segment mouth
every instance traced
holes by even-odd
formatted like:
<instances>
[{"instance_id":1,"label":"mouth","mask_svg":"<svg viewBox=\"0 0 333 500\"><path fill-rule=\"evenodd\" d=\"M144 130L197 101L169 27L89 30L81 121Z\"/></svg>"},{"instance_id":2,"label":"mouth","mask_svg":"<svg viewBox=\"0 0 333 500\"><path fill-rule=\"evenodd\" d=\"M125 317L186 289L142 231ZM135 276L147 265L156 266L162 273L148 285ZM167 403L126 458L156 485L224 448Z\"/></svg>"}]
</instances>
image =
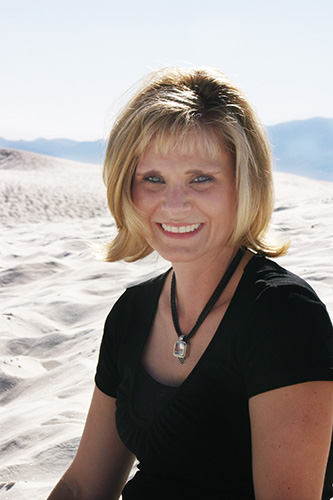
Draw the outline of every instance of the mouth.
<instances>
[{"instance_id":1,"label":"mouth","mask_svg":"<svg viewBox=\"0 0 333 500\"><path fill-rule=\"evenodd\" d=\"M181 234L192 233L198 230L202 225L202 223L197 223L195 224L179 226L164 224L160 224L161 228L166 232L176 234Z\"/></svg>"}]
</instances>

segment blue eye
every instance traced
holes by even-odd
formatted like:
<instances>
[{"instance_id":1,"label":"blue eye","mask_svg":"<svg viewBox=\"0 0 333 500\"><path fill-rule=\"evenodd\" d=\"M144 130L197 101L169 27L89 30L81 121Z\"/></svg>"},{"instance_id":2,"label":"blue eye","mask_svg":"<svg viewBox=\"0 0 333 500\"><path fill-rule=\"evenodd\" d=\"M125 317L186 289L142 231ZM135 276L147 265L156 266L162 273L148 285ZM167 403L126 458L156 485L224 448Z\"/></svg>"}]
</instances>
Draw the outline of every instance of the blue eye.
<instances>
[{"instance_id":1,"label":"blue eye","mask_svg":"<svg viewBox=\"0 0 333 500\"><path fill-rule=\"evenodd\" d=\"M160 183L164 183L164 180L160 177L152 175L148 176L143 179L148 182L155 183L153 184Z\"/></svg>"},{"instance_id":2,"label":"blue eye","mask_svg":"<svg viewBox=\"0 0 333 500\"><path fill-rule=\"evenodd\" d=\"M204 183L212 181L212 177L204 175L201 175L197 177L191 182L198 183Z\"/></svg>"}]
</instances>

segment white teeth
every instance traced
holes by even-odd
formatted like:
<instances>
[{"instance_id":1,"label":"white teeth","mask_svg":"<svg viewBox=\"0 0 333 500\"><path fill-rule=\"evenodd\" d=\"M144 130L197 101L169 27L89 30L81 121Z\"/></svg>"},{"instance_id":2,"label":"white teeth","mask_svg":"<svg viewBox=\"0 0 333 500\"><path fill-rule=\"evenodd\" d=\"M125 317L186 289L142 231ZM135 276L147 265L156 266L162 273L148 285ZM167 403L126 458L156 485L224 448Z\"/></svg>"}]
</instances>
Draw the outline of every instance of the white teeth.
<instances>
[{"instance_id":1,"label":"white teeth","mask_svg":"<svg viewBox=\"0 0 333 500\"><path fill-rule=\"evenodd\" d=\"M187 233L192 232L196 230L200 227L201 223L197 223L199 224L194 224L186 226L172 226L164 224L161 224L162 227L164 231L170 232L173 233Z\"/></svg>"}]
</instances>

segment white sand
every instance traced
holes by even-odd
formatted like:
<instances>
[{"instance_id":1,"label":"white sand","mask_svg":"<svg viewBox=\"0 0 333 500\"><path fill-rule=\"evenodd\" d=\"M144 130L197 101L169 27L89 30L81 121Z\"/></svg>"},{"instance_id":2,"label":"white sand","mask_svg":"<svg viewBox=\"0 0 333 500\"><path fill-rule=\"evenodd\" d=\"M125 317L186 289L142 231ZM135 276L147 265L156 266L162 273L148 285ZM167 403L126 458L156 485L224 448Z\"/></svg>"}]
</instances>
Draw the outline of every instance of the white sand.
<instances>
[{"instance_id":1,"label":"white sand","mask_svg":"<svg viewBox=\"0 0 333 500\"><path fill-rule=\"evenodd\" d=\"M93 380L104 320L113 303L128 283L166 268L168 264L154 255L139 263L129 264L123 263L109 264L96 261L87 246L87 242L95 244L109 240L114 233L114 225L107 211L100 167L28 153L0 150L0 276L1 290L0 341L0 458L0 498L11 500L44 500L72 459L80 438L93 387ZM281 237L293 241L288 255L279 262L309 281L327 305L333 318L333 183L319 182L286 174L276 174L277 207L273 227L280 232Z\"/></svg>"}]
</instances>

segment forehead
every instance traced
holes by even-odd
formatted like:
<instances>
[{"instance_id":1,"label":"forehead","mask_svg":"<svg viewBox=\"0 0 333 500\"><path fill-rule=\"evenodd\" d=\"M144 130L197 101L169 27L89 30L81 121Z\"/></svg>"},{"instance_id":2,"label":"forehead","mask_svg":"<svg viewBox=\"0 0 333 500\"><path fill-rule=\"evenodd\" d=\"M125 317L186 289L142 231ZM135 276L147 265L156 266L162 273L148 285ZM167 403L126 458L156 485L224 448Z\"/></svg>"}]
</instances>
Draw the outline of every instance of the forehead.
<instances>
[{"instance_id":1,"label":"forehead","mask_svg":"<svg viewBox=\"0 0 333 500\"><path fill-rule=\"evenodd\" d=\"M155 141L151 142L144 152L140 157L136 167L136 172L141 174L148 171L155 171L159 172L165 168L169 169L174 167L178 171L198 171L206 170L224 172L234 176L235 170L234 163L234 159L230 152L221 146L215 137L192 136L162 143Z\"/></svg>"},{"instance_id":2,"label":"forehead","mask_svg":"<svg viewBox=\"0 0 333 500\"><path fill-rule=\"evenodd\" d=\"M226 153L227 149L223 140L217 138L217 136L212 132L193 131L181 134L157 134L142 154L140 160L151 153L166 156L171 154L175 154L183 156L195 156L206 160L215 161L219 161L222 155Z\"/></svg>"}]
</instances>

